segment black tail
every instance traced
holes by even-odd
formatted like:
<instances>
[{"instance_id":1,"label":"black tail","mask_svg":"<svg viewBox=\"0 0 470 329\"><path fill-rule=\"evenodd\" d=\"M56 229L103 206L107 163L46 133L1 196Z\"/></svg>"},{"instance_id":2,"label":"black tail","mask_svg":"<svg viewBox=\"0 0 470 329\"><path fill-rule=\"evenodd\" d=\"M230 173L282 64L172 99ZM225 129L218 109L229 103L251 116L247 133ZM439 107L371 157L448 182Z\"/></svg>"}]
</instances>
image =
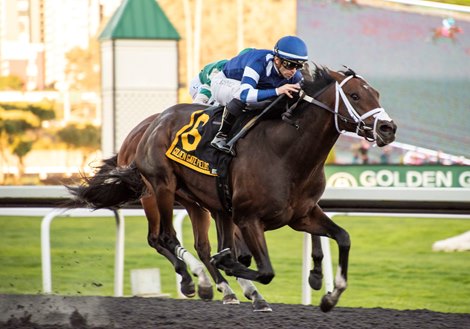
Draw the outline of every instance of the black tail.
<instances>
[{"instance_id":1,"label":"black tail","mask_svg":"<svg viewBox=\"0 0 470 329\"><path fill-rule=\"evenodd\" d=\"M129 202L137 200L141 197L145 189L145 185L134 163L127 167L118 167L117 164L117 155L103 161L95 175L90 177L82 176L83 181L81 185L77 186L66 186L69 191L74 197L71 201L63 205L68 208L88 207L93 209L106 208L118 208Z\"/></svg>"}]
</instances>

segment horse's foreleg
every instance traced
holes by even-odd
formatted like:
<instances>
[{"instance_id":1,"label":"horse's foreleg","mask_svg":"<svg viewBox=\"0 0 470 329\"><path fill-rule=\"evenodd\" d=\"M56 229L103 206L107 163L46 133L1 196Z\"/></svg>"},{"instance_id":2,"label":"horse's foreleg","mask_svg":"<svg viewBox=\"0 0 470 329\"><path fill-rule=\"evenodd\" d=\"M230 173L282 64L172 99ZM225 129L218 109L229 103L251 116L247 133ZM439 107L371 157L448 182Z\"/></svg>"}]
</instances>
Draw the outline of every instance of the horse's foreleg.
<instances>
[{"instance_id":1,"label":"horse's foreleg","mask_svg":"<svg viewBox=\"0 0 470 329\"><path fill-rule=\"evenodd\" d=\"M346 290L347 286L348 258L349 258L350 242L349 234L343 229L332 222L330 222L334 225L330 226L328 235L336 241L338 245L339 253L338 267L334 282L335 287L331 293L330 292L323 296L320 307L323 312L327 312L331 310L337 303L339 299L341 294Z\"/></svg>"},{"instance_id":2,"label":"horse's foreleg","mask_svg":"<svg viewBox=\"0 0 470 329\"><path fill-rule=\"evenodd\" d=\"M256 312L268 312L272 311L270 306L259 292L254 284L250 281L245 279L237 278L237 281L242 289L244 294L246 298L252 301L253 310ZM241 232L237 225L234 228L234 246L237 260L242 264L247 267L249 267L251 263L252 255L247 246L244 240Z\"/></svg>"},{"instance_id":3,"label":"horse's foreleg","mask_svg":"<svg viewBox=\"0 0 470 329\"><path fill-rule=\"evenodd\" d=\"M244 240L241 232L239 228L235 224L234 229L234 248L236 256L236 259L241 263L247 267L251 266L252 255L246 244Z\"/></svg>"},{"instance_id":4,"label":"horse's foreleg","mask_svg":"<svg viewBox=\"0 0 470 329\"><path fill-rule=\"evenodd\" d=\"M312 250L313 268L310 272L309 279L309 284L313 290L321 290L323 276L322 269L323 252L322 249L320 237L315 235L311 235L312 241Z\"/></svg>"},{"instance_id":5,"label":"horse's foreleg","mask_svg":"<svg viewBox=\"0 0 470 329\"><path fill-rule=\"evenodd\" d=\"M193 297L195 294L195 288L191 277L187 270L186 263L176 257L173 252L166 248L160 234L160 232L164 230L161 226L160 216L157 210L157 205L154 196L146 196L141 199L141 203L144 209L148 222L148 234L147 238L149 245L155 249L159 253L168 259L172 264L176 272L182 277L181 283L181 292L188 297ZM176 240L176 232L174 236ZM168 240L168 233L167 238Z\"/></svg>"},{"instance_id":6,"label":"horse's foreleg","mask_svg":"<svg viewBox=\"0 0 470 329\"><path fill-rule=\"evenodd\" d=\"M246 218L242 221L239 221L238 225L241 231L244 240L256 263L258 271L248 270L257 273L253 279L253 273L243 271L239 271L240 275L234 272L234 275L240 277L251 280L257 281L264 284L268 284L274 277L274 271L268 254L268 250L264 233L264 227L258 219L254 218Z\"/></svg>"},{"instance_id":7,"label":"horse's foreleg","mask_svg":"<svg viewBox=\"0 0 470 329\"><path fill-rule=\"evenodd\" d=\"M253 311L258 312L270 312L273 310L270 306L259 292L255 286L251 281L241 278L237 278L237 281L242 289L244 294L246 298L252 301Z\"/></svg>"},{"instance_id":8,"label":"horse's foreleg","mask_svg":"<svg viewBox=\"0 0 470 329\"><path fill-rule=\"evenodd\" d=\"M348 262L350 246L350 241L349 234L342 228L336 224L323 212L319 206L316 206L311 212L308 217L291 223L290 225L293 229L309 233L313 235L323 236L327 236L335 240L338 245L339 256L337 273L335 278L333 291L324 295L321 301L320 307L323 312L328 312L337 304L341 295L347 289L347 280Z\"/></svg>"},{"instance_id":9,"label":"horse's foreleg","mask_svg":"<svg viewBox=\"0 0 470 329\"><path fill-rule=\"evenodd\" d=\"M229 218L216 220L218 239L218 253L212 256L211 263L219 269L224 270L227 275L239 277L251 280L256 280L268 284L272 277L268 280L264 277L259 277L259 272L249 269L245 266L237 261L234 251L234 222Z\"/></svg>"}]
</instances>

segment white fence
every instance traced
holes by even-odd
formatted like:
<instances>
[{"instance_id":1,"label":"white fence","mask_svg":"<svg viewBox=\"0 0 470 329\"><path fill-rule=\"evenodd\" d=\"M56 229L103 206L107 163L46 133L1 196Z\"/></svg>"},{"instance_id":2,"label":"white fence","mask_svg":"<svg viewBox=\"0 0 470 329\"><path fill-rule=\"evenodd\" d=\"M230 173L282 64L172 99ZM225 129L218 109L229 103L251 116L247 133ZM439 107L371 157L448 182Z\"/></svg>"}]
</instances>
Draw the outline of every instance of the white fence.
<instances>
[{"instance_id":1,"label":"white fence","mask_svg":"<svg viewBox=\"0 0 470 329\"><path fill-rule=\"evenodd\" d=\"M444 216L470 218L470 188L360 188L327 188L320 203L323 209L331 217L342 215L354 216L359 215L363 216L378 215L395 215L411 214L415 216ZM0 186L0 216L43 216L41 227L41 244L43 287L43 293L52 293L52 283L50 247L50 225L57 216L74 217L100 217L107 216L116 218L116 242L115 263L114 296L123 296L124 257L125 216L145 216L142 209L125 209L114 211L104 209L92 212L88 209L79 209L67 210L54 207L58 202L66 200L71 197L64 186L37 187L33 186ZM311 240L309 234L304 234L302 288L302 304L311 305L311 292L308 282L308 276L312 265L311 252ZM329 239L322 237L322 245L324 253L323 263L325 286L326 291L333 291L333 273L329 243ZM187 214L185 210L175 209L174 216L174 223L179 239L182 243L181 222Z\"/></svg>"},{"instance_id":2,"label":"white fence","mask_svg":"<svg viewBox=\"0 0 470 329\"><path fill-rule=\"evenodd\" d=\"M396 3L413 6L418 6L431 8L457 12L470 13L470 7L461 5L449 4L432 1L416 0L384 0L384 1L392 3Z\"/></svg>"}]
</instances>

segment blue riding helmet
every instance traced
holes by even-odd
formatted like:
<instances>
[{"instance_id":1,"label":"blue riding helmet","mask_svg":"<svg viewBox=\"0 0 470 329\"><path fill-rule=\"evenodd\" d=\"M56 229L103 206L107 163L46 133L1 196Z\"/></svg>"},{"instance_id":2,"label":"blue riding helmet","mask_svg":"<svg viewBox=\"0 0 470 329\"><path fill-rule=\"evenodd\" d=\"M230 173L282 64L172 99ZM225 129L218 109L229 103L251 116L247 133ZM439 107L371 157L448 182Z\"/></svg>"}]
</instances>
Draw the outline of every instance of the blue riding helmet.
<instances>
[{"instance_id":1,"label":"blue riding helmet","mask_svg":"<svg viewBox=\"0 0 470 329\"><path fill-rule=\"evenodd\" d=\"M308 60L308 52L307 47L303 40L295 36L286 36L278 40L274 48L274 52L277 57L291 61L302 63Z\"/></svg>"}]
</instances>

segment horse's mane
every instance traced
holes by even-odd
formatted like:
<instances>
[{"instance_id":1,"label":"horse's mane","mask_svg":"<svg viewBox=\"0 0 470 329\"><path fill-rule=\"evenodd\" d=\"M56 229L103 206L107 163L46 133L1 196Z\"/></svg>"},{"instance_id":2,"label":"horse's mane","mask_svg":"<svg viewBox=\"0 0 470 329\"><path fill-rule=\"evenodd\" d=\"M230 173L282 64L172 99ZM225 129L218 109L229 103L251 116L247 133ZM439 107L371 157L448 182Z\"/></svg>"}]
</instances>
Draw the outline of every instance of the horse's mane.
<instances>
[{"instance_id":1,"label":"horse's mane","mask_svg":"<svg viewBox=\"0 0 470 329\"><path fill-rule=\"evenodd\" d=\"M314 95L321 90L335 81L329 72L328 68L324 66L315 65L313 70L311 72L308 66L303 69L304 82L302 87L305 92L309 95Z\"/></svg>"},{"instance_id":2,"label":"horse's mane","mask_svg":"<svg viewBox=\"0 0 470 329\"><path fill-rule=\"evenodd\" d=\"M303 74L304 80L303 85L303 89L307 94L312 96L327 86L336 81L331 75L329 67L314 64L314 69L310 71L308 64L303 70ZM356 76L356 73L350 68L346 67L346 69L338 72L347 76Z\"/></svg>"},{"instance_id":3,"label":"horse's mane","mask_svg":"<svg viewBox=\"0 0 470 329\"><path fill-rule=\"evenodd\" d=\"M345 76L356 76L356 74L353 70L348 67L344 66L346 70L336 71L331 71L328 67L319 65L313 63L314 67L312 71L306 62L301 70L303 78L302 85L302 90L308 95L312 97L317 97L325 88L331 84L336 82L336 79L332 76L330 72L335 72L341 74ZM280 103L275 107L279 108L283 112L292 105L299 101L300 92L291 99L286 99L287 103Z\"/></svg>"}]
</instances>

